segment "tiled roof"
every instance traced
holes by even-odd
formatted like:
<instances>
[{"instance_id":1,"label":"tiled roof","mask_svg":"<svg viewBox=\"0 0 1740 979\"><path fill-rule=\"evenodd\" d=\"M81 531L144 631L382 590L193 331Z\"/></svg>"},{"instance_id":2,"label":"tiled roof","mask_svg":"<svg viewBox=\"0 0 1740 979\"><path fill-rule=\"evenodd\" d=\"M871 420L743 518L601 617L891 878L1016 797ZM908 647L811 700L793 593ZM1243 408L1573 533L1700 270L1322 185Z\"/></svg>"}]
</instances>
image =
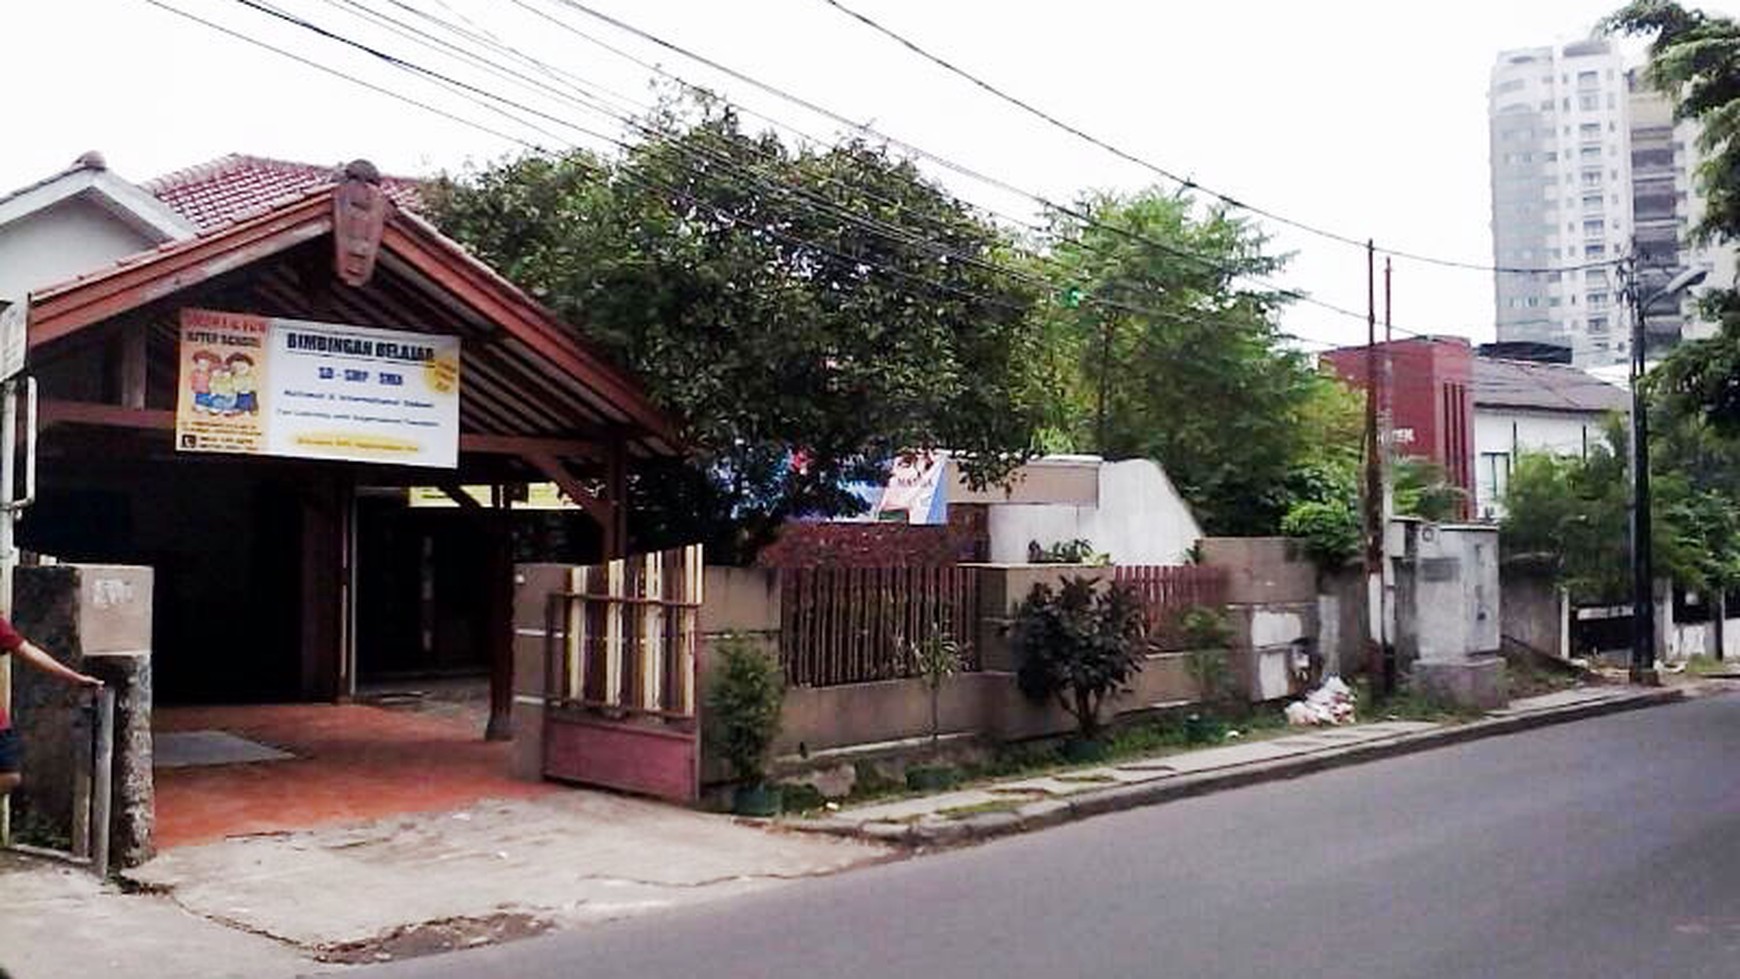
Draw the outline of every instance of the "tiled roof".
<instances>
[{"instance_id":1,"label":"tiled roof","mask_svg":"<svg viewBox=\"0 0 1740 979\"><path fill-rule=\"evenodd\" d=\"M1629 410L1629 396L1625 390L1569 365L1477 357L1473 367L1473 397L1476 407L1494 406L1581 413L1623 412Z\"/></svg>"},{"instance_id":2,"label":"tiled roof","mask_svg":"<svg viewBox=\"0 0 1740 979\"><path fill-rule=\"evenodd\" d=\"M231 155L165 175L143 183L143 188L205 232L337 182L343 166L321 166L236 154ZM420 181L383 175L381 184L389 198L401 207L413 211L421 207Z\"/></svg>"}]
</instances>

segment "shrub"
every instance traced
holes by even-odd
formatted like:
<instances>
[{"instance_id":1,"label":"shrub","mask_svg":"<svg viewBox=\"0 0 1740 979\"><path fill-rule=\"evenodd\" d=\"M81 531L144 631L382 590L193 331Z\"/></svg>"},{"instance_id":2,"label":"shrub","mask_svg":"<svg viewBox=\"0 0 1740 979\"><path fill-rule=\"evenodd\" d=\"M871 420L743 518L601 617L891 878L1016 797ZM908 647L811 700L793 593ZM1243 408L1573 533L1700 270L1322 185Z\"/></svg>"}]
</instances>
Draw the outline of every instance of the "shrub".
<instances>
[{"instance_id":1,"label":"shrub","mask_svg":"<svg viewBox=\"0 0 1740 979\"><path fill-rule=\"evenodd\" d=\"M1304 539L1307 553L1321 568L1338 568L1359 551L1362 540L1360 519L1353 506L1345 502L1306 501L1294 505L1283 518L1281 528L1283 535Z\"/></svg>"},{"instance_id":2,"label":"shrub","mask_svg":"<svg viewBox=\"0 0 1740 979\"><path fill-rule=\"evenodd\" d=\"M1093 740L1100 730L1100 711L1106 698L1117 691L1140 669L1145 625L1144 608L1131 590L1116 585L1102 590L1093 578L1067 577L1056 590L1045 584L1037 584L1018 609L1014 626L1014 639L1019 664L1018 681L1023 693L1036 703L1054 700L1075 719L1082 740Z\"/></svg>"},{"instance_id":3,"label":"shrub","mask_svg":"<svg viewBox=\"0 0 1740 979\"><path fill-rule=\"evenodd\" d=\"M765 780L767 756L779 731L784 692L784 677L778 660L744 637L731 634L718 643L717 650L721 658L718 673L707 696L708 721L715 743L739 780L748 784L760 784Z\"/></svg>"}]
</instances>

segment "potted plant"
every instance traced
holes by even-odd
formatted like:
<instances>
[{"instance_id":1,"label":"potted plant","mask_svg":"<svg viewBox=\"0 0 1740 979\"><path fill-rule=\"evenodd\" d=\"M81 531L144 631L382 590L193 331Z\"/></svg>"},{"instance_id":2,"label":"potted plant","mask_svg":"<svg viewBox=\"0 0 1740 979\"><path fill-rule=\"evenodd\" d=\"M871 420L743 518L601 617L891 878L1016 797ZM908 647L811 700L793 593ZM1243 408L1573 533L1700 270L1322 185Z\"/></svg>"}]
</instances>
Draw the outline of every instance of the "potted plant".
<instances>
[{"instance_id":1,"label":"potted plant","mask_svg":"<svg viewBox=\"0 0 1740 979\"><path fill-rule=\"evenodd\" d=\"M738 784L734 791L734 811L741 815L768 816L779 814L781 803L779 786L768 784L766 771L769 752L779 730L784 692L784 676L777 659L743 636L729 635L718 644L719 668L707 697L708 720L714 742L729 765Z\"/></svg>"},{"instance_id":2,"label":"potted plant","mask_svg":"<svg viewBox=\"0 0 1740 979\"><path fill-rule=\"evenodd\" d=\"M1065 577L1057 589L1038 583L1018 609L1012 632L1018 660L1018 684L1025 695L1036 703L1054 701L1077 722L1077 737L1064 748L1071 760L1091 760L1103 756L1101 713L1106 699L1124 687L1141 668L1145 636L1145 613L1139 598L1128 588L1116 585L1102 589L1094 577Z\"/></svg>"},{"instance_id":3,"label":"potted plant","mask_svg":"<svg viewBox=\"0 0 1740 979\"><path fill-rule=\"evenodd\" d=\"M911 789L926 791L949 788L958 783L960 774L954 767L942 764L938 761L940 738L940 700L942 687L949 677L960 671L963 658L960 644L939 623L933 623L923 639L910 645L909 651L913 662L928 691L930 704L930 760L928 764L907 769L906 780Z\"/></svg>"}]
</instances>

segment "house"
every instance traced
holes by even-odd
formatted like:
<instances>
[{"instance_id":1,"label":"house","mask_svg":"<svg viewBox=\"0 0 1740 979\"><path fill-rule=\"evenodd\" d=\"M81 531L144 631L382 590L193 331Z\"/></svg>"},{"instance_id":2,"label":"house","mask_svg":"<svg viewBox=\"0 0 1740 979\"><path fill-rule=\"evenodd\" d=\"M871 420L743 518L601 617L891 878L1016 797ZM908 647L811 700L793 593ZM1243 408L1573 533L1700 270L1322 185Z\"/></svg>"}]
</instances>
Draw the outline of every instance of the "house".
<instances>
[{"instance_id":1,"label":"house","mask_svg":"<svg viewBox=\"0 0 1740 979\"><path fill-rule=\"evenodd\" d=\"M555 482L597 522L589 543L599 555L619 556L626 546L625 475L636 460L677 453L674 425L629 377L537 303L418 216L419 182L382 176L364 161L334 168L236 154L137 184L122 178L89 152L65 170L0 197L0 302L28 301L29 368L41 395L41 493L19 531L22 548L73 562L149 565L156 573L153 639L158 696L168 702L322 700L351 696L359 680L413 671L482 669L503 658L512 632L499 583L509 579L500 515L462 487ZM227 443L199 432L234 422L184 398L200 358L232 341L232 324L272 331L251 342L260 418L282 417L292 398L326 398L372 408L307 412L294 438ZM352 387L309 395L335 368L286 388L299 342L277 340L292 327L375 339L378 364L350 363L331 380ZM347 428L391 421L383 404L421 412L424 383L441 388L443 418L406 418L403 437L356 434ZM408 488L444 486L457 507L411 507ZM212 636L249 635L246 657ZM222 323L193 336L189 323Z\"/></svg>"},{"instance_id":2,"label":"house","mask_svg":"<svg viewBox=\"0 0 1740 979\"><path fill-rule=\"evenodd\" d=\"M1483 519L1497 519L1503 515L1502 500L1515 459L1523 452L1543 452L1580 456L1605 437L1605 427L1612 416L1629 412L1629 396L1625 390L1567 364L1484 357L1476 357L1473 364L1473 397L1476 464L1475 513Z\"/></svg>"},{"instance_id":3,"label":"house","mask_svg":"<svg viewBox=\"0 0 1740 979\"><path fill-rule=\"evenodd\" d=\"M1474 497L1474 460L1471 393L1475 359L1473 350L1466 338L1447 336L1406 338L1376 345L1339 348L1325 352L1321 359L1346 383L1362 392L1367 386L1369 356L1379 359L1372 367L1381 388L1386 367L1390 378L1393 443L1397 455L1427 459L1441 467L1448 482L1462 490L1470 500Z\"/></svg>"}]
</instances>

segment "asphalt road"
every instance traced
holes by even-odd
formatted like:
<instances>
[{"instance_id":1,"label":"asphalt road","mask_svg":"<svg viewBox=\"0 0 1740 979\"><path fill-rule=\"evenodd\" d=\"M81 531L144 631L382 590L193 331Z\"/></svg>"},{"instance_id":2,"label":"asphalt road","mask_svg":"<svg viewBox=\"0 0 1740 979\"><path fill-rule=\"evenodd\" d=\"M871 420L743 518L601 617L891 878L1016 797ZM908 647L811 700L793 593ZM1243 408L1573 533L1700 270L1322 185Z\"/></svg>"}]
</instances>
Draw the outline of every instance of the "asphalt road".
<instances>
[{"instance_id":1,"label":"asphalt road","mask_svg":"<svg viewBox=\"0 0 1740 979\"><path fill-rule=\"evenodd\" d=\"M739 899L496 947L360 970L368 979L502 976L523 979L705 976L709 979L858 979L1064 979L1068 977L1439 977L1740 976L1740 698L1734 696L1595 719L1101 818L972 848L800 883Z\"/></svg>"}]
</instances>

